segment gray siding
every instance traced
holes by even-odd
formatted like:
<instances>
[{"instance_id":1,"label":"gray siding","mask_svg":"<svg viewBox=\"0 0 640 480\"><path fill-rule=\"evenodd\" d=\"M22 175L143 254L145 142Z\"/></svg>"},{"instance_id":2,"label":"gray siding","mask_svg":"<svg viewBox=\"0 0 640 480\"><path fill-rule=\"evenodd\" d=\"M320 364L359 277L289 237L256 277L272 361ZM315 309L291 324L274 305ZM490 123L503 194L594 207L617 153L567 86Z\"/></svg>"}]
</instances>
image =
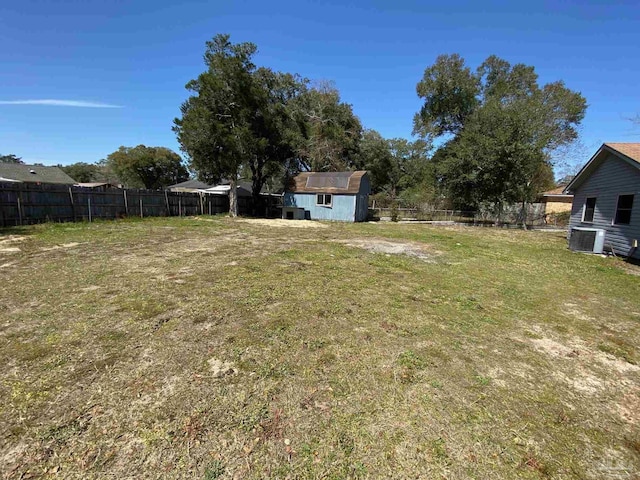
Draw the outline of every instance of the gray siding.
<instances>
[{"instance_id":1,"label":"gray siding","mask_svg":"<svg viewBox=\"0 0 640 480\"><path fill-rule=\"evenodd\" d=\"M605 246L612 246L617 254L626 256L630 253L634 239L640 240L640 170L635 168L616 156L609 154L600 165L575 191L571 214L570 227L587 227L600 228L606 230L605 239ZM618 195L623 194L635 194L630 225L613 225L617 204ZM596 203L593 223L582 222L583 210L587 197L596 197ZM631 255L635 258L640 258L640 249L636 249Z\"/></svg>"}]
</instances>

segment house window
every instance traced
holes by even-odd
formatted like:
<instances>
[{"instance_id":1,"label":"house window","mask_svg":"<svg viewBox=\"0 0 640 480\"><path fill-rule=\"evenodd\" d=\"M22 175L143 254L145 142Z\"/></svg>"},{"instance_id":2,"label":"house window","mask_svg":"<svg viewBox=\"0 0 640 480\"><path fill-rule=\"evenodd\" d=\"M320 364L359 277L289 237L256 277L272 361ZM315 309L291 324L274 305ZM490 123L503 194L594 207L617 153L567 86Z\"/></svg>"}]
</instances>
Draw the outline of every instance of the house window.
<instances>
[{"instance_id":1,"label":"house window","mask_svg":"<svg viewBox=\"0 0 640 480\"><path fill-rule=\"evenodd\" d=\"M322 206L326 206L330 207L332 204L332 195L330 194L318 194L316 200L316 205Z\"/></svg>"},{"instance_id":2,"label":"house window","mask_svg":"<svg viewBox=\"0 0 640 480\"><path fill-rule=\"evenodd\" d=\"M590 197L586 199L583 213L583 217L582 221L591 223L593 222L596 202L596 197Z\"/></svg>"},{"instance_id":3,"label":"house window","mask_svg":"<svg viewBox=\"0 0 640 480\"><path fill-rule=\"evenodd\" d=\"M619 195L618 199L615 217L614 224L626 225L630 224L632 207L633 205L634 195Z\"/></svg>"}]
</instances>

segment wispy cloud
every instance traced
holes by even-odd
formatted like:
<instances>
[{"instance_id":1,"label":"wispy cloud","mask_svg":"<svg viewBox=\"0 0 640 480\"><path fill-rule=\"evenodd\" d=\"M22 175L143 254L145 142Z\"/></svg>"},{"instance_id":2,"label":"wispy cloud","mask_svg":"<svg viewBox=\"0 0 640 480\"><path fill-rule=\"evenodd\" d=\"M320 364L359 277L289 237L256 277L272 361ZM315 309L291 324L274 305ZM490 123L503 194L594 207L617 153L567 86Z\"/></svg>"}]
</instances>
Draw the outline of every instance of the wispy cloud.
<instances>
[{"instance_id":1,"label":"wispy cloud","mask_svg":"<svg viewBox=\"0 0 640 480\"><path fill-rule=\"evenodd\" d=\"M71 107L94 108L122 108L122 106L98 102L69 100L53 99L30 99L26 100L10 100L4 101L0 100L0 105L37 105L54 106Z\"/></svg>"}]
</instances>

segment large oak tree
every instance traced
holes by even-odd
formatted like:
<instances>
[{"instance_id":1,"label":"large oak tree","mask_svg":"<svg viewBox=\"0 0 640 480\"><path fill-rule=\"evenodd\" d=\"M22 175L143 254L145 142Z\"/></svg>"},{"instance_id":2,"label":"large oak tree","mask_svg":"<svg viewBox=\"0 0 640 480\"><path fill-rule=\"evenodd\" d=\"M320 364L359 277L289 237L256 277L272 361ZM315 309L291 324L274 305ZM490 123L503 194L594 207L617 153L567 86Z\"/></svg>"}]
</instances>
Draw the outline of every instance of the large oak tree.
<instances>
[{"instance_id":1,"label":"large oak tree","mask_svg":"<svg viewBox=\"0 0 640 480\"><path fill-rule=\"evenodd\" d=\"M106 164L127 187L137 188L158 189L187 180L189 176L180 156L168 148L162 147L149 147L142 145L134 147L121 147L107 157Z\"/></svg>"},{"instance_id":2,"label":"large oak tree","mask_svg":"<svg viewBox=\"0 0 640 480\"><path fill-rule=\"evenodd\" d=\"M439 180L457 206L474 208L483 203L490 203L500 208L504 203L521 202L525 211L526 203L530 201L553 180L551 159L554 151L573 142L578 136L577 128L585 114L586 101L580 93L571 91L560 81L539 85L537 75L533 67L522 64L513 64L492 55L474 72L468 67L460 55L441 55L433 65L426 69L423 78L417 85L418 95L425 101L414 121L414 131L426 138L440 140L441 146L434 156Z\"/></svg>"}]
</instances>

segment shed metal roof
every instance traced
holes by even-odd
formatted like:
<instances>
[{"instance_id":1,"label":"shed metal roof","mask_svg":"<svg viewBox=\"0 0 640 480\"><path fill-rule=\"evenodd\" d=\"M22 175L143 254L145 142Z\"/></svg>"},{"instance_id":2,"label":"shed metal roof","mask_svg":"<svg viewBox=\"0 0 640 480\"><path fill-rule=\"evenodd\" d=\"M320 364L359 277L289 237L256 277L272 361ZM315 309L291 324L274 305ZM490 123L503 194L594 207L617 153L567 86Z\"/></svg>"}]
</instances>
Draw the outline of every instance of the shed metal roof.
<instances>
[{"instance_id":1,"label":"shed metal roof","mask_svg":"<svg viewBox=\"0 0 640 480\"><path fill-rule=\"evenodd\" d=\"M355 171L353 172L303 172L293 178L289 186L289 191L297 193L319 193L342 194L357 194L360 190L361 179L366 175L367 171Z\"/></svg>"}]
</instances>

